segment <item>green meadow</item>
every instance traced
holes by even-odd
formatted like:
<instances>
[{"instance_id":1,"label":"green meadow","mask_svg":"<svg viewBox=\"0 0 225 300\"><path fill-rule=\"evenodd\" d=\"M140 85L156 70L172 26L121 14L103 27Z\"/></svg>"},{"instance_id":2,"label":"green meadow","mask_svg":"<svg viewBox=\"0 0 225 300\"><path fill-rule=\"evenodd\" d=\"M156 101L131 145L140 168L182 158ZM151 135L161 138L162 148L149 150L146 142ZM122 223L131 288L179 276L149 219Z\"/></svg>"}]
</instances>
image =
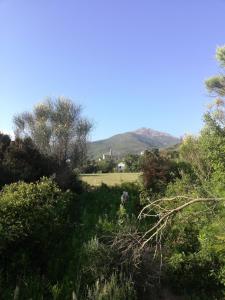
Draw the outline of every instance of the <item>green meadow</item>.
<instances>
[{"instance_id":1,"label":"green meadow","mask_svg":"<svg viewBox=\"0 0 225 300\"><path fill-rule=\"evenodd\" d=\"M91 186L100 186L101 184L105 184L109 186L113 186L123 184L121 183L126 183L139 182L141 179L141 173L107 173L103 174L82 174L81 177L82 180Z\"/></svg>"}]
</instances>

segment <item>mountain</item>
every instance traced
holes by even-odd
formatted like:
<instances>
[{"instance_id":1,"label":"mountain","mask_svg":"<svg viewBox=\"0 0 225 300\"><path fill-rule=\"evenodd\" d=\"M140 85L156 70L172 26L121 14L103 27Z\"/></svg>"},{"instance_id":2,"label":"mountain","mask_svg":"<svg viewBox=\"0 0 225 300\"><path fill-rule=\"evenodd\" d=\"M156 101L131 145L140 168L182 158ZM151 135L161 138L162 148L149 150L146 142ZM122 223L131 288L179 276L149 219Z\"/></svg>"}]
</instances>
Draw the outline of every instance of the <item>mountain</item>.
<instances>
[{"instance_id":1,"label":"mountain","mask_svg":"<svg viewBox=\"0 0 225 300\"><path fill-rule=\"evenodd\" d=\"M128 153L138 154L142 151L152 148L164 148L172 146L176 144L180 143L180 139L171 135L167 133L162 132L147 128L141 128L135 131L123 133L115 135L107 139L97 141L89 143L88 151L89 157L95 158L100 157L105 153L107 153L111 150L114 155L122 156Z\"/></svg>"}]
</instances>

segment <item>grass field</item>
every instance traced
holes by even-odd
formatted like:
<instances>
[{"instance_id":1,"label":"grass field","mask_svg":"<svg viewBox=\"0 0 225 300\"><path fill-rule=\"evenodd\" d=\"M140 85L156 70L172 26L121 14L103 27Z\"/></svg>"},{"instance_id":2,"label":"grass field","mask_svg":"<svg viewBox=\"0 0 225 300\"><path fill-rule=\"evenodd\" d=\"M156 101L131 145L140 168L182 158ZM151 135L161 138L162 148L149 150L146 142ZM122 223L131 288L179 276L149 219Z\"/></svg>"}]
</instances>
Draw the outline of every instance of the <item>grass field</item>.
<instances>
[{"instance_id":1,"label":"grass field","mask_svg":"<svg viewBox=\"0 0 225 300\"><path fill-rule=\"evenodd\" d=\"M109 185L107 186L111 186L120 185L121 183L130 182L134 182L140 180L140 177L141 173L105 173L103 174L82 174L81 177L82 180L92 186L99 186L103 183Z\"/></svg>"}]
</instances>

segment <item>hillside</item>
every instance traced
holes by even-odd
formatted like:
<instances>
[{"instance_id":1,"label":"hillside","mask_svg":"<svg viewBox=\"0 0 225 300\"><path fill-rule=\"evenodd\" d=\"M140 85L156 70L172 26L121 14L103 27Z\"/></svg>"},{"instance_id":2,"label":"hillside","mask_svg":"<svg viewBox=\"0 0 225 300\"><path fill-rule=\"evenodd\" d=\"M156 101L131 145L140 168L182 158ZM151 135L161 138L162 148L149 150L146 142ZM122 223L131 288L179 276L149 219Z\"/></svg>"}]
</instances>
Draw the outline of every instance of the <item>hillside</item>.
<instances>
[{"instance_id":1,"label":"hillside","mask_svg":"<svg viewBox=\"0 0 225 300\"><path fill-rule=\"evenodd\" d=\"M113 154L119 156L123 155L127 153L139 154L141 151L152 148L165 148L179 143L180 139L171 135L170 134L154 130L147 128L141 128L135 131L123 133L115 135L107 139L96 141L90 143L88 151L89 157L96 158L107 152L112 149Z\"/></svg>"}]
</instances>

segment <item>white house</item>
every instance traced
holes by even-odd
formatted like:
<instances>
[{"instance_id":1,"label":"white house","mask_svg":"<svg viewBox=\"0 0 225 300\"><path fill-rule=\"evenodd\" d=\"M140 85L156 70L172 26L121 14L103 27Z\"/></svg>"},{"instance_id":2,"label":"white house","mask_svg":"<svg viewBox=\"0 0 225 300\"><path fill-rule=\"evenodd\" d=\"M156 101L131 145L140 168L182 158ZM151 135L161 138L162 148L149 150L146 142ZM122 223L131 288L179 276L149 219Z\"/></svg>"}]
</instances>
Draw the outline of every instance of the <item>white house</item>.
<instances>
[{"instance_id":1,"label":"white house","mask_svg":"<svg viewBox=\"0 0 225 300\"><path fill-rule=\"evenodd\" d=\"M124 162L120 162L119 164L118 162L117 168L119 172L124 172L126 167L126 164Z\"/></svg>"}]
</instances>

